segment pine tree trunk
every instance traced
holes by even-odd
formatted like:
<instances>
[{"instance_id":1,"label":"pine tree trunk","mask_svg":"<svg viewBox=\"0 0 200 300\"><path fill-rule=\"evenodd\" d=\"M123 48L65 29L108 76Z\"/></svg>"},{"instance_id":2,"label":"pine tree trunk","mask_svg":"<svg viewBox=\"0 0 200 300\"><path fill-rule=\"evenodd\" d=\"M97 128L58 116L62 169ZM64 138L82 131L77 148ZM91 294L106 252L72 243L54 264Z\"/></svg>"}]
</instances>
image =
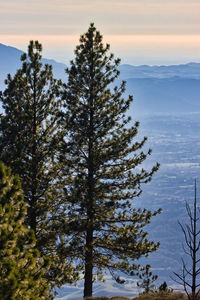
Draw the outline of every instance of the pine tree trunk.
<instances>
[{"instance_id":1,"label":"pine tree trunk","mask_svg":"<svg viewBox=\"0 0 200 300\"><path fill-rule=\"evenodd\" d=\"M192 258L193 262L192 279L192 300L196 300L197 299L196 294L196 279L197 275L196 268L197 263L196 258L197 247L196 242L196 232L197 230L196 225L197 221L196 208L196 179L195 182L195 191L194 208L193 225L193 241Z\"/></svg>"},{"instance_id":2,"label":"pine tree trunk","mask_svg":"<svg viewBox=\"0 0 200 300\"><path fill-rule=\"evenodd\" d=\"M87 231L86 244L86 248L85 267L85 271L84 290L84 297L91 297L92 295L93 276L93 248L92 244L93 240L93 231L94 230L90 229Z\"/></svg>"},{"instance_id":3,"label":"pine tree trunk","mask_svg":"<svg viewBox=\"0 0 200 300\"><path fill-rule=\"evenodd\" d=\"M29 220L30 227L35 233L36 235L36 218L35 209L32 207L34 207L34 203L35 203L34 199L32 199L31 204L31 206L29 210L29 218L30 222Z\"/></svg>"},{"instance_id":4,"label":"pine tree trunk","mask_svg":"<svg viewBox=\"0 0 200 300\"><path fill-rule=\"evenodd\" d=\"M93 159L92 155L90 155L89 164L88 188L88 201L87 216L88 220L86 236L85 261L85 271L84 290L84 297L91 297L92 295L93 275L93 217L94 219L93 212Z\"/></svg>"},{"instance_id":5,"label":"pine tree trunk","mask_svg":"<svg viewBox=\"0 0 200 300\"><path fill-rule=\"evenodd\" d=\"M36 117L37 106L36 93L36 72L34 72L33 89L33 112L32 137L32 185L31 198L30 205L31 203L30 212L30 226L32 230L34 230L36 236L37 223L35 207L36 203L36 158L36 136L37 132Z\"/></svg>"},{"instance_id":6,"label":"pine tree trunk","mask_svg":"<svg viewBox=\"0 0 200 300\"><path fill-rule=\"evenodd\" d=\"M90 139L89 145L89 149L88 170L88 199L87 216L88 220L87 227L86 237L85 264L85 272L84 293L84 297L88 297L92 296L93 275L93 220L94 216L93 207L93 187L94 189L93 182L93 164L92 143L92 139Z\"/></svg>"},{"instance_id":7,"label":"pine tree trunk","mask_svg":"<svg viewBox=\"0 0 200 300\"><path fill-rule=\"evenodd\" d=\"M93 277L93 227L94 209L93 205L94 197L93 198L94 192L94 168L93 145L93 139L94 129L93 120L94 114L93 107L94 103L93 94L93 76L94 78L93 69L93 57L92 62L90 68L90 75L92 84L91 85L90 90L89 105L90 109L89 118L89 127L88 136L89 140L88 147L88 199L87 216L88 220L86 238L85 262L85 269L84 292L84 297L92 297ZM93 40L92 42L91 49L93 48Z\"/></svg>"}]
</instances>

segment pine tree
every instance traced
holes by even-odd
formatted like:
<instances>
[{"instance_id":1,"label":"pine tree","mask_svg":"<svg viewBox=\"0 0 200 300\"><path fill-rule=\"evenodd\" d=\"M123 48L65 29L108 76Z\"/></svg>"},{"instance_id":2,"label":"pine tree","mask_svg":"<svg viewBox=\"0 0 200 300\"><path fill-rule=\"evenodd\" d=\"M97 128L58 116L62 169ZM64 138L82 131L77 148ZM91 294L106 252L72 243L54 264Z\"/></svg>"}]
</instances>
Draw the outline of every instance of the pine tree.
<instances>
[{"instance_id":1,"label":"pine tree","mask_svg":"<svg viewBox=\"0 0 200 300\"><path fill-rule=\"evenodd\" d=\"M0 164L0 299L9 300L35 300L50 299L49 287L44 277L45 270L48 268L48 260L41 259L38 250L34 249L35 243L35 238L33 230L28 229L24 226L24 222L27 209L23 197L20 182L18 176L12 176L10 169L1 163Z\"/></svg>"},{"instance_id":2,"label":"pine tree","mask_svg":"<svg viewBox=\"0 0 200 300\"><path fill-rule=\"evenodd\" d=\"M28 214L26 222L35 233L37 242L36 246L42 254L50 257L52 265L48 275L52 285L59 286L66 282L70 282L74 280L71 264L66 262L66 257L63 257L61 253L63 250L58 231L60 219L60 208L62 205L59 178L60 167L57 158L57 153L59 145L60 135L58 115L59 101L59 93L61 82L53 78L52 67L49 65L42 66L41 57L42 47L40 43L31 41L28 47L28 54L21 55L22 66L12 78L9 74L5 82L7 87L1 97L2 106L5 114L1 115L0 132L0 159L6 164L10 166L20 177L24 194L24 198L28 206Z\"/></svg>"},{"instance_id":3,"label":"pine tree","mask_svg":"<svg viewBox=\"0 0 200 300\"><path fill-rule=\"evenodd\" d=\"M139 279L143 280L138 282L137 281L137 286L143 289L144 291L142 292L147 293L153 292L155 291L155 287L154 283L157 279L158 277L157 275L153 275L151 271L150 270L151 267L148 263L143 269L139 276ZM164 283L163 286L164 288Z\"/></svg>"},{"instance_id":4,"label":"pine tree","mask_svg":"<svg viewBox=\"0 0 200 300\"><path fill-rule=\"evenodd\" d=\"M142 163L152 151L150 150L145 154L141 149L146 142L146 138L139 142L133 142L138 131L139 122L133 126L129 126L131 119L125 115L133 99L130 95L126 101L123 97L125 89L125 81L118 87L111 88L111 84L119 75L118 67L120 59L114 59L113 54L107 55L109 45L103 46L102 37L92 23L87 33L81 36L80 42L75 51L75 58L71 63L71 67L66 70L68 77L68 84L64 86L63 103L66 111L62 110L63 124L66 134L62 152L60 157L63 164L64 160L66 166L63 171L63 176L66 175L66 185L65 189L66 199L66 223L63 229L66 234L69 249L80 265L84 265L84 297L91 296L93 280L102 274L104 269L108 269L117 282L121 282L115 271L121 271L127 273L139 267L134 263L136 259L158 249L158 244L148 240L147 233L143 231L143 227L150 222L151 217L159 213L134 208L134 201L142 192L141 185L150 181L153 174L158 170L159 164L155 165L151 170L147 171L140 167Z\"/></svg>"}]
</instances>

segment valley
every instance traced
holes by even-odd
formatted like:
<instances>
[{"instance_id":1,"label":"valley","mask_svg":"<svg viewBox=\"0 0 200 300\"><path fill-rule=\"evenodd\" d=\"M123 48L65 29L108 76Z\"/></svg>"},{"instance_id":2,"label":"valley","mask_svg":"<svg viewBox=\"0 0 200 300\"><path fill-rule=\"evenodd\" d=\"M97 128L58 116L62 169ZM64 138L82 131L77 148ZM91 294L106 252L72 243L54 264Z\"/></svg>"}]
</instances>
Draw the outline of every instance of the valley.
<instances>
[{"instance_id":1,"label":"valley","mask_svg":"<svg viewBox=\"0 0 200 300\"><path fill-rule=\"evenodd\" d=\"M158 275L157 286L166 281L168 285L175 289L179 287L171 278L174 272L179 272L181 268L181 258L183 254L182 244L184 240L183 234L178 224L178 220L184 224L188 222L188 218L186 217L185 200L192 206L194 197L194 180L197 179L197 193L198 203L200 203L200 113L193 113L186 115L151 115L141 116L138 140L144 136L148 137L147 147L152 148L152 155L145 162L144 167L149 169L156 161L161 164L159 171L155 175L150 183L143 186L143 192L140 198L136 199L134 205L137 208L146 208L152 211L162 208L162 213L153 218L151 224L145 228L149 233L149 239L160 242L160 246L157 252L150 254L149 258L140 260L141 264L150 264L152 268L152 272ZM136 284L136 278L129 277L125 277L126 283L123 285L116 284L107 273L105 283L94 283L94 296L102 295L109 296L119 295L130 297L137 294L139 290ZM82 288L82 282L79 282L77 287L63 287L58 295L58 299L67 300L81 299Z\"/></svg>"}]
</instances>

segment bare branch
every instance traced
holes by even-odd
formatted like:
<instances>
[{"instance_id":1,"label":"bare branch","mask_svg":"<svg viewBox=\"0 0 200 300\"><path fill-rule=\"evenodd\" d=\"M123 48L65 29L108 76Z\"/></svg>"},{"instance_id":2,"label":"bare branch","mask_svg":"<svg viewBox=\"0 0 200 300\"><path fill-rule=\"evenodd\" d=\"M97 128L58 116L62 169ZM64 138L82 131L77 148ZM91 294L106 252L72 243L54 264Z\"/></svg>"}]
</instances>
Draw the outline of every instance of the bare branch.
<instances>
[{"instance_id":1,"label":"bare branch","mask_svg":"<svg viewBox=\"0 0 200 300\"><path fill-rule=\"evenodd\" d=\"M194 197L193 210L191 209L189 204L186 201L186 211L189 218L189 224L182 225L179 221L178 223L180 226L184 236L184 245L182 245L185 254L191 258L191 265L189 268L182 257L182 269L180 273L173 272L176 278L172 278L175 282L183 286L185 292L190 300L197 300L197 297L200 292L200 282L199 284L200 278L200 265L199 267L200 259L199 255L200 245L200 230L197 231L197 225L199 228L199 222L200 218L196 215L199 214L200 216L200 208L197 209L196 198L196 179L195 182L195 190Z\"/></svg>"}]
</instances>

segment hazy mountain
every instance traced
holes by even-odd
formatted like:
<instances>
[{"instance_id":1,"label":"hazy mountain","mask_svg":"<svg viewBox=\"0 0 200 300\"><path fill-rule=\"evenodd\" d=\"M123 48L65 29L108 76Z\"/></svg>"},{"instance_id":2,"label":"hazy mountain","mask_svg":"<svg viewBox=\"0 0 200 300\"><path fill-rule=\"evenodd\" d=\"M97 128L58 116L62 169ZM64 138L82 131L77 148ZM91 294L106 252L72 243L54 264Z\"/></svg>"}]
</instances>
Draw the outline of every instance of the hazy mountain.
<instances>
[{"instance_id":1,"label":"hazy mountain","mask_svg":"<svg viewBox=\"0 0 200 300\"><path fill-rule=\"evenodd\" d=\"M163 79L151 78L139 79L135 78L127 79L127 93L132 94L134 98L133 111L137 114L174 113L200 112L200 80L194 79L190 79L173 77Z\"/></svg>"},{"instance_id":2,"label":"hazy mountain","mask_svg":"<svg viewBox=\"0 0 200 300\"><path fill-rule=\"evenodd\" d=\"M191 112L200 111L200 63L189 63L184 65L164 66L141 66L121 65L119 68L121 72L119 80L127 80L127 94L133 94L134 98L134 111L136 114L155 113L168 113ZM22 51L12 47L0 44L0 90L4 89L3 83L8 73L14 74L21 65L20 58ZM56 60L43 59L43 63L51 64L53 67L54 76L65 81L67 77L65 71L66 65L55 61Z\"/></svg>"},{"instance_id":3,"label":"hazy mountain","mask_svg":"<svg viewBox=\"0 0 200 300\"><path fill-rule=\"evenodd\" d=\"M21 56L24 52L16 48L8 46L5 45L0 43L0 89L4 89L4 81L6 78L8 73L9 73L13 75L20 66L21 68L21 62L20 58ZM52 59L42 59L43 63L51 64L53 68L54 76L57 78L65 80L66 79L66 75L65 71L66 65L61 63L59 63Z\"/></svg>"},{"instance_id":4,"label":"hazy mountain","mask_svg":"<svg viewBox=\"0 0 200 300\"><path fill-rule=\"evenodd\" d=\"M119 69L121 73L120 77L124 79L137 78L159 78L157 79L176 77L194 79L200 79L200 63L188 63L188 64L165 66L150 66L146 65L136 66L126 64L120 65ZM1 74L4 73L4 74L11 73L15 72L20 65L20 57L23 51L13 47L4 45L0 43L0 62ZM43 63L48 63L53 65L55 76L61 78L65 78L65 74L64 70L66 67L66 65L62 63L59 63L52 59L43 59ZM1 79L3 76L1 75Z\"/></svg>"},{"instance_id":5,"label":"hazy mountain","mask_svg":"<svg viewBox=\"0 0 200 300\"><path fill-rule=\"evenodd\" d=\"M177 76L178 77L183 78L187 78L200 79L200 63L189 63L187 64L176 65L164 66L150 66L148 65L134 66L126 64L120 66L119 70L120 68L121 75L124 79L135 78L168 78Z\"/></svg>"}]
</instances>

